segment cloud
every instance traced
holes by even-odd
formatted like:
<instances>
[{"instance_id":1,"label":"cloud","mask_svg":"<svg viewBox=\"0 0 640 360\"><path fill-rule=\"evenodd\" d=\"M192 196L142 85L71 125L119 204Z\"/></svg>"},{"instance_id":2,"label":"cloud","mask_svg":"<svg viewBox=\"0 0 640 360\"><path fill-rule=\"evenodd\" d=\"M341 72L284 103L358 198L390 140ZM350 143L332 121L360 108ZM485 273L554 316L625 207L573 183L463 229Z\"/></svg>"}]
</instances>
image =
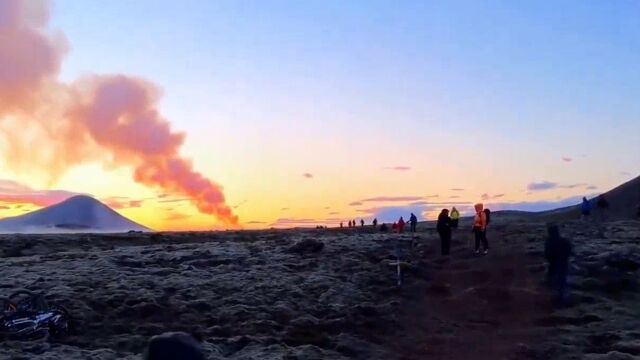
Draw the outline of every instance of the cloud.
<instances>
[{"instance_id":1,"label":"cloud","mask_svg":"<svg viewBox=\"0 0 640 360\"><path fill-rule=\"evenodd\" d=\"M556 188L558 187L558 184L553 182L545 181L541 181L543 182L534 182L527 185L527 190L532 191L544 191Z\"/></svg>"},{"instance_id":2,"label":"cloud","mask_svg":"<svg viewBox=\"0 0 640 360\"><path fill-rule=\"evenodd\" d=\"M481 195L481 199L486 201L487 200L491 199L490 198L490 196L486 193L485 193Z\"/></svg>"},{"instance_id":3,"label":"cloud","mask_svg":"<svg viewBox=\"0 0 640 360\"><path fill-rule=\"evenodd\" d=\"M302 176L309 179L313 178L313 175L310 173L304 173Z\"/></svg>"},{"instance_id":4,"label":"cloud","mask_svg":"<svg viewBox=\"0 0 640 360\"><path fill-rule=\"evenodd\" d=\"M453 195L455 196L450 196L447 198L452 199L458 199L461 197L458 195Z\"/></svg>"},{"instance_id":5,"label":"cloud","mask_svg":"<svg viewBox=\"0 0 640 360\"><path fill-rule=\"evenodd\" d=\"M396 202L417 201L421 200L424 198L421 196L381 196L377 197L371 198L361 200L361 202Z\"/></svg>"},{"instance_id":6,"label":"cloud","mask_svg":"<svg viewBox=\"0 0 640 360\"><path fill-rule=\"evenodd\" d=\"M186 214L180 213L172 213L165 217L164 220L169 221L178 221L188 219L190 216Z\"/></svg>"},{"instance_id":7,"label":"cloud","mask_svg":"<svg viewBox=\"0 0 640 360\"><path fill-rule=\"evenodd\" d=\"M354 201L356 202L352 202L348 205L351 206L359 206L363 205L363 203L359 201Z\"/></svg>"},{"instance_id":8,"label":"cloud","mask_svg":"<svg viewBox=\"0 0 640 360\"><path fill-rule=\"evenodd\" d=\"M574 160L570 157L567 157L565 156L561 158L563 160L561 161L567 162L571 162Z\"/></svg>"},{"instance_id":9,"label":"cloud","mask_svg":"<svg viewBox=\"0 0 640 360\"><path fill-rule=\"evenodd\" d=\"M592 185L585 188L588 190L596 190L599 188L596 186Z\"/></svg>"},{"instance_id":10,"label":"cloud","mask_svg":"<svg viewBox=\"0 0 640 360\"><path fill-rule=\"evenodd\" d=\"M412 169L410 166L393 166L389 167L385 167L385 169L389 170L400 171L408 171Z\"/></svg>"},{"instance_id":11,"label":"cloud","mask_svg":"<svg viewBox=\"0 0 640 360\"><path fill-rule=\"evenodd\" d=\"M462 192L460 191L465 191L465 189L463 188L452 188L451 191Z\"/></svg>"},{"instance_id":12,"label":"cloud","mask_svg":"<svg viewBox=\"0 0 640 360\"><path fill-rule=\"evenodd\" d=\"M9 206L1 205L0 206L0 210L7 210L11 208Z\"/></svg>"},{"instance_id":13,"label":"cloud","mask_svg":"<svg viewBox=\"0 0 640 360\"><path fill-rule=\"evenodd\" d=\"M82 194L63 190L36 190L26 185L10 180L0 180L0 203L9 204L28 204L43 207L49 206L63 201L71 197Z\"/></svg>"},{"instance_id":14,"label":"cloud","mask_svg":"<svg viewBox=\"0 0 640 360\"><path fill-rule=\"evenodd\" d=\"M266 224L266 222L262 221L249 221L244 224L246 224L250 225L255 224Z\"/></svg>"},{"instance_id":15,"label":"cloud","mask_svg":"<svg viewBox=\"0 0 640 360\"><path fill-rule=\"evenodd\" d=\"M111 197L100 200L106 204L106 205L113 209L118 209L137 208L141 207L144 200L132 200L126 197Z\"/></svg>"},{"instance_id":16,"label":"cloud","mask_svg":"<svg viewBox=\"0 0 640 360\"><path fill-rule=\"evenodd\" d=\"M551 210L580 204L583 196L579 196L573 196L556 200L527 201L517 202L499 202L486 204L492 211L505 210L514 210L535 212ZM596 194L590 194L586 197L591 198L597 195Z\"/></svg>"},{"instance_id":17,"label":"cloud","mask_svg":"<svg viewBox=\"0 0 640 360\"><path fill-rule=\"evenodd\" d=\"M192 200L188 198L176 198L174 199L166 199L160 200L157 202L162 203L170 203L183 202L187 202Z\"/></svg>"},{"instance_id":18,"label":"cloud","mask_svg":"<svg viewBox=\"0 0 640 360\"><path fill-rule=\"evenodd\" d=\"M485 193L481 195L481 199L484 201L490 200L491 199L495 199L503 197L506 194L489 195L491 194Z\"/></svg>"},{"instance_id":19,"label":"cloud","mask_svg":"<svg viewBox=\"0 0 640 360\"><path fill-rule=\"evenodd\" d=\"M437 194L433 194L435 195L431 195L424 197L427 198L437 198L440 196Z\"/></svg>"},{"instance_id":20,"label":"cloud","mask_svg":"<svg viewBox=\"0 0 640 360\"><path fill-rule=\"evenodd\" d=\"M283 207L279 210L284 211L291 209L288 207Z\"/></svg>"},{"instance_id":21,"label":"cloud","mask_svg":"<svg viewBox=\"0 0 640 360\"><path fill-rule=\"evenodd\" d=\"M233 208L234 210L242 206L248 202L248 200L245 200L241 201L241 202L237 204L232 206L232 210Z\"/></svg>"},{"instance_id":22,"label":"cloud","mask_svg":"<svg viewBox=\"0 0 640 360\"><path fill-rule=\"evenodd\" d=\"M330 212L329 215L339 215L339 212Z\"/></svg>"},{"instance_id":23,"label":"cloud","mask_svg":"<svg viewBox=\"0 0 640 360\"><path fill-rule=\"evenodd\" d=\"M492 197L493 199L500 198L505 196L505 194L498 194L496 195L495 195Z\"/></svg>"}]
</instances>

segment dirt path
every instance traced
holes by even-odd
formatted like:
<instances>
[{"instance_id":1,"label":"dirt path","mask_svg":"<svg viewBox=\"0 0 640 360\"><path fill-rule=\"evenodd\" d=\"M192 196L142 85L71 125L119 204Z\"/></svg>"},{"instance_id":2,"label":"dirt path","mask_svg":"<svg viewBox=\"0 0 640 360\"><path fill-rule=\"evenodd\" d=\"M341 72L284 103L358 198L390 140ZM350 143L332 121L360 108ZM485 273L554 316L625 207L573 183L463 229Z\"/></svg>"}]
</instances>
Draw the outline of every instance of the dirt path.
<instances>
[{"instance_id":1,"label":"dirt path","mask_svg":"<svg viewBox=\"0 0 640 360\"><path fill-rule=\"evenodd\" d=\"M424 261L420 264L423 280L413 284L411 289L402 290L412 293L404 308L403 328L398 335L397 349L401 359L513 359L522 358L521 352L543 335L541 329L534 326L534 321L548 315L551 310L547 293L541 287L539 275L532 275L529 269L542 266L540 257L528 256L523 244L507 244L499 232L495 232L489 237L493 247L487 256L476 256L470 247L470 234L458 233L454 238L451 257L445 259L439 255L439 244L434 234L427 236L428 245L423 249Z\"/></svg>"}]
</instances>

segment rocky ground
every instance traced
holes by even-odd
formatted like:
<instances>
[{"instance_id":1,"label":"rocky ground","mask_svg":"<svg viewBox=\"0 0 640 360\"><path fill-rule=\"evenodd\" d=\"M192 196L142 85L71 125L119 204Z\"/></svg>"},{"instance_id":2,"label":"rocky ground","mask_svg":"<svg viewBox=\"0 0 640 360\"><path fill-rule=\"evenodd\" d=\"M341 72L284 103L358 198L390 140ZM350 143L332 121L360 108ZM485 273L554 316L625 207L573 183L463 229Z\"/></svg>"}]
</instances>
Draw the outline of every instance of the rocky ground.
<instances>
[{"instance_id":1,"label":"rocky ground","mask_svg":"<svg viewBox=\"0 0 640 360\"><path fill-rule=\"evenodd\" d=\"M511 222L503 225L498 220L490 232L491 254L477 258L470 249L470 233L465 229L456 233L451 258L440 258L435 232L423 229L417 236L342 230L305 230L211 233L4 236L0 237L1 265L0 292L3 296L20 287L47 293L49 299L65 305L72 314L76 324L74 333L60 343L4 342L0 348L0 359L139 359L149 337L167 331L186 331L199 338L210 359L629 359L640 358L640 341L637 272L640 262L640 222L612 222L601 226L572 221L563 225L562 234L573 239L576 254L570 279L572 304L562 308L552 306L549 292L543 287L544 271L542 252L545 230L544 223ZM407 262L403 287L397 288L395 267L389 266L398 252Z\"/></svg>"}]
</instances>

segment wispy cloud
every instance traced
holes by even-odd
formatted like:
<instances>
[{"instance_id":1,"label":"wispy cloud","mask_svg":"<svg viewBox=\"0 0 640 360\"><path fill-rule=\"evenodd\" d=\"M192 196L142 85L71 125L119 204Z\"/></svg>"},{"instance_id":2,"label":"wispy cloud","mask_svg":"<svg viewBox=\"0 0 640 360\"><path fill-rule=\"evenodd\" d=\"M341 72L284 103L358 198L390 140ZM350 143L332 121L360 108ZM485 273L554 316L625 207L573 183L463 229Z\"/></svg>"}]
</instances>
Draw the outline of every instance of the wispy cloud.
<instances>
[{"instance_id":1,"label":"wispy cloud","mask_svg":"<svg viewBox=\"0 0 640 360\"><path fill-rule=\"evenodd\" d=\"M499 198L504 197L505 194L501 194L491 195L487 193L485 193L481 195L481 199L484 201L491 200L491 199L495 199Z\"/></svg>"},{"instance_id":2,"label":"wispy cloud","mask_svg":"<svg viewBox=\"0 0 640 360\"><path fill-rule=\"evenodd\" d=\"M28 186L12 180L0 180L0 203L7 204L28 204L43 207L49 206L63 201L71 197L82 194L63 190L35 190Z\"/></svg>"},{"instance_id":3,"label":"wispy cloud","mask_svg":"<svg viewBox=\"0 0 640 360\"><path fill-rule=\"evenodd\" d=\"M561 159L563 160L561 161L568 162L572 162L573 160L573 158L565 156L564 155Z\"/></svg>"},{"instance_id":4,"label":"wispy cloud","mask_svg":"<svg viewBox=\"0 0 640 360\"><path fill-rule=\"evenodd\" d=\"M1 205L0 206L0 210L7 210L11 208L9 206Z\"/></svg>"},{"instance_id":5,"label":"wispy cloud","mask_svg":"<svg viewBox=\"0 0 640 360\"><path fill-rule=\"evenodd\" d=\"M176 198L174 199L165 199L157 201L160 203L168 203L185 202L192 200L188 198Z\"/></svg>"},{"instance_id":6,"label":"wispy cloud","mask_svg":"<svg viewBox=\"0 0 640 360\"><path fill-rule=\"evenodd\" d=\"M389 170L400 171L408 171L412 169L410 166L393 166L389 167L385 167L385 169Z\"/></svg>"},{"instance_id":7,"label":"wispy cloud","mask_svg":"<svg viewBox=\"0 0 640 360\"><path fill-rule=\"evenodd\" d=\"M108 206L113 209L117 209L138 208L142 206L144 200L140 199L140 200L136 199L136 200L125 197L111 197L105 198L100 200Z\"/></svg>"},{"instance_id":8,"label":"wispy cloud","mask_svg":"<svg viewBox=\"0 0 640 360\"><path fill-rule=\"evenodd\" d=\"M540 182L534 182L527 185L527 190L532 191L544 191L553 189L558 187L558 184L554 182L544 181Z\"/></svg>"},{"instance_id":9,"label":"wispy cloud","mask_svg":"<svg viewBox=\"0 0 640 360\"><path fill-rule=\"evenodd\" d=\"M284 211L288 210L291 208L285 207L283 207L279 210Z\"/></svg>"},{"instance_id":10,"label":"wispy cloud","mask_svg":"<svg viewBox=\"0 0 640 360\"><path fill-rule=\"evenodd\" d=\"M170 214L164 218L164 220L169 221L178 221L188 219L190 216L186 214L180 213L172 213Z\"/></svg>"},{"instance_id":11,"label":"wispy cloud","mask_svg":"<svg viewBox=\"0 0 640 360\"><path fill-rule=\"evenodd\" d=\"M349 206L359 206L363 205L363 203L359 201L357 201L349 203Z\"/></svg>"},{"instance_id":12,"label":"wispy cloud","mask_svg":"<svg viewBox=\"0 0 640 360\"><path fill-rule=\"evenodd\" d=\"M249 221L244 224L246 224L250 225L259 224L265 224L268 222L260 221Z\"/></svg>"},{"instance_id":13,"label":"wispy cloud","mask_svg":"<svg viewBox=\"0 0 640 360\"><path fill-rule=\"evenodd\" d=\"M378 196L380 197L375 197L361 200L361 202L396 202L417 201L421 200L424 198L421 196Z\"/></svg>"},{"instance_id":14,"label":"wispy cloud","mask_svg":"<svg viewBox=\"0 0 640 360\"><path fill-rule=\"evenodd\" d=\"M329 215L339 215L339 212L330 212Z\"/></svg>"},{"instance_id":15,"label":"wispy cloud","mask_svg":"<svg viewBox=\"0 0 640 360\"><path fill-rule=\"evenodd\" d=\"M465 191L465 189L463 188L453 188L449 190L459 192Z\"/></svg>"},{"instance_id":16,"label":"wispy cloud","mask_svg":"<svg viewBox=\"0 0 640 360\"><path fill-rule=\"evenodd\" d=\"M313 174L309 173L304 173L302 176L309 179L313 178Z\"/></svg>"}]
</instances>

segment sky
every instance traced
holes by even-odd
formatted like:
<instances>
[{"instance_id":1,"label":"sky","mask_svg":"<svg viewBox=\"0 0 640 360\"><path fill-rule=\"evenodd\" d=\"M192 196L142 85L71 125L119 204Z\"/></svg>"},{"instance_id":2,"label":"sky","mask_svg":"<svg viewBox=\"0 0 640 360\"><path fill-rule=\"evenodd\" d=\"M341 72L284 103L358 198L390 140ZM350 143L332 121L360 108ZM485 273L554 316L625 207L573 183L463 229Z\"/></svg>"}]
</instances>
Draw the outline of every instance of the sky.
<instances>
[{"instance_id":1,"label":"sky","mask_svg":"<svg viewBox=\"0 0 640 360\"><path fill-rule=\"evenodd\" d=\"M390 221L414 211L422 219L433 218L440 208L455 206L467 212L473 203L483 202L493 209L545 210L578 202L582 196L593 196L640 175L640 1L623 1L355 1L141 0L104 2L57 0L48 3L49 21L40 29L61 44L59 68L50 75L67 98L82 97L103 85L83 85L83 80L105 74L126 74L126 86L148 82L154 107L152 124L166 123L177 137L167 157L185 164L187 177L194 176L207 189L193 192L189 181L137 177L138 170L161 160L138 153L128 162L134 149L96 135L95 127L90 127L90 152L109 154L109 158L79 154L57 168L17 155L10 140L0 150L5 161L0 163L0 217L20 215L78 193L94 195L132 219L157 230L194 230L226 228L237 225L248 228L330 225L355 219ZM137 126L120 135L132 142L154 131ZM53 140L58 135L51 119L39 124ZM17 121L5 136L28 134ZM46 153L48 142L30 141ZM146 150L155 146L142 139ZM28 60L18 66L33 66Z\"/></svg>"}]
</instances>

